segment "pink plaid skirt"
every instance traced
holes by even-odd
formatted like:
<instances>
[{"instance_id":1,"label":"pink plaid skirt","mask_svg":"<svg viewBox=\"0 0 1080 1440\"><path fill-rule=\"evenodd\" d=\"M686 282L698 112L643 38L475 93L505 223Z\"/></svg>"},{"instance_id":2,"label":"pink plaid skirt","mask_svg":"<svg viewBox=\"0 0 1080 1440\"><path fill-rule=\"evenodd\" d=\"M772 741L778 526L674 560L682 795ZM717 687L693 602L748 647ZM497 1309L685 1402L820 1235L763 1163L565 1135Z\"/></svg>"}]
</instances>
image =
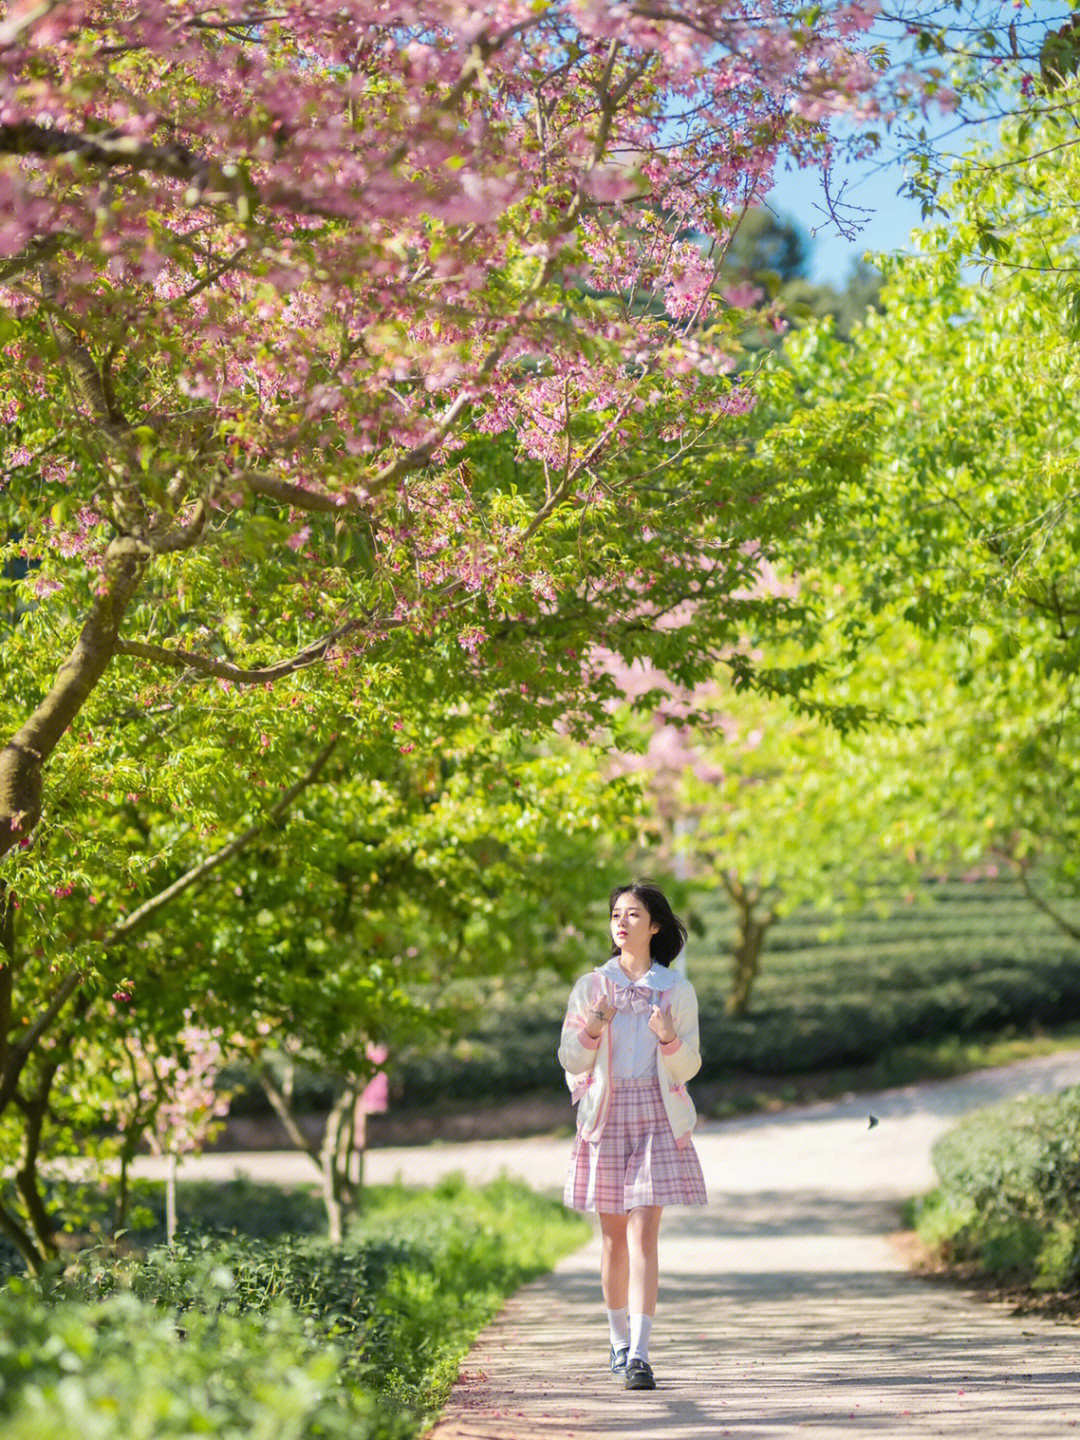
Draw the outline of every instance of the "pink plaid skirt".
<instances>
[{"instance_id":1,"label":"pink plaid skirt","mask_svg":"<svg viewBox=\"0 0 1080 1440\"><path fill-rule=\"evenodd\" d=\"M692 1143L679 1150L664 1107L659 1079L613 1080L608 1116L598 1143L584 1141L579 1133L574 1140L564 1192L564 1203L573 1210L623 1214L639 1206L703 1205L708 1203L702 1170Z\"/></svg>"}]
</instances>

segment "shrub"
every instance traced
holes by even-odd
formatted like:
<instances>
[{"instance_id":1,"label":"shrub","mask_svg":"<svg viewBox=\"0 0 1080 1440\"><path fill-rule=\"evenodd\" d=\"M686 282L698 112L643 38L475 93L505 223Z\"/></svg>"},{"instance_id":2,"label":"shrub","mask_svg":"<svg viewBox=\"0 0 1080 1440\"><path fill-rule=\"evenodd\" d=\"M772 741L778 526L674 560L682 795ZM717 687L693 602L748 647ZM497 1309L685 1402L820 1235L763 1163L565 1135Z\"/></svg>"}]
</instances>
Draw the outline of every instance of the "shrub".
<instances>
[{"instance_id":1,"label":"shrub","mask_svg":"<svg viewBox=\"0 0 1080 1440\"><path fill-rule=\"evenodd\" d=\"M981 1110L942 1137L934 1148L933 1157L940 1188L917 1208L916 1225L921 1237L949 1263L973 1262L995 1279L1054 1289L1075 1285L1080 1267L1080 1085L1053 1096L1028 1098Z\"/></svg>"},{"instance_id":2,"label":"shrub","mask_svg":"<svg viewBox=\"0 0 1080 1440\"><path fill-rule=\"evenodd\" d=\"M0 1294L0 1404L6 1440L156 1440L197 1434L263 1440L387 1440L406 1431L391 1415L379 1415L372 1395L339 1382L340 1354L284 1304L271 1307L264 1313L234 1313L226 1306L212 1303L189 1308L182 1318L131 1293L115 1294L93 1305L68 1299L57 1305L13 1285ZM230 1290L228 1274L205 1275L223 1300Z\"/></svg>"},{"instance_id":3,"label":"shrub","mask_svg":"<svg viewBox=\"0 0 1080 1440\"><path fill-rule=\"evenodd\" d=\"M313 1437L388 1440L409 1436L438 1408L476 1331L520 1284L545 1270L588 1235L587 1226L555 1202L507 1180L473 1191L458 1177L424 1192L389 1186L368 1192L369 1209L339 1248L311 1236L279 1237L187 1233L174 1245L124 1259L101 1247L81 1254L48 1294L21 1278L0 1289L0 1426L6 1440L136 1440L198 1434L289 1440ZM253 1215L256 1226L266 1225L264 1204ZM209 1214L219 1213L208 1192Z\"/></svg>"},{"instance_id":4,"label":"shrub","mask_svg":"<svg viewBox=\"0 0 1080 1440\"><path fill-rule=\"evenodd\" d=\"M932 1154L945 1198L967 1203L984 1222L1021 1219L1047 1225L1056 1218L1080 1216L1080 1086L1071 1087L1054 1096L1031 1097L978 1111L939 1140Z\"/></svg>"}]
</instances>

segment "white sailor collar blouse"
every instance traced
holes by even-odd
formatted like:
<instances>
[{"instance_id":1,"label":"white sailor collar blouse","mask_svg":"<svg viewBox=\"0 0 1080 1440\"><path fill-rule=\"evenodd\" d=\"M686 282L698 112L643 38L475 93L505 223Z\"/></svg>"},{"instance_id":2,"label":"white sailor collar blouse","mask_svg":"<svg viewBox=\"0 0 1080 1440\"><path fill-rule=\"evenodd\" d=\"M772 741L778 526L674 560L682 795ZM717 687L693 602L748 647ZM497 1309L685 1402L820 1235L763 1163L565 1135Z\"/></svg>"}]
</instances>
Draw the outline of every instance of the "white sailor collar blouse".
<instances>
[{"instance_id":1,"label":"white sailor collar blouse","mask_svg":"<svg viewBox=\"0 0 1080 1440\"><path fill-rule=\"evenodd\" d=\"M626 975L617 957L612 957L598 972L612 983L616 1013L611 1022L612 1048L611 1079L642 1079L657 1075L657 1056L658 1038L648 1026L653 1006L661 1004L663 995L672 987L674 977L667 967L653 964L648 972L636 981Z\"/></svg>"}]
</instances>

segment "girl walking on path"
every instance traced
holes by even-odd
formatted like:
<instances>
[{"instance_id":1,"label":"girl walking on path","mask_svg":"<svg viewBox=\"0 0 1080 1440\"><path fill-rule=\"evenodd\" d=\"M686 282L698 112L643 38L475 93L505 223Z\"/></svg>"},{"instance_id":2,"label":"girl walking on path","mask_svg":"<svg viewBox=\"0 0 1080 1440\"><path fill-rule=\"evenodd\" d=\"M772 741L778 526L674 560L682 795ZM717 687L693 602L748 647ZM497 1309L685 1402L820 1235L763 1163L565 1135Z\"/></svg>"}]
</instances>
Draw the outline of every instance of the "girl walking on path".
<instances>
[{"instance_id":1,"label":"girl walking on path","mask_svg":"<svg viewBox=\"0 0 1080 1440\"><path fill-rule=\"evenodd\" d=\"M631 1390L656 1388L649 1360L649 1340L658 1294L658 1233L665 1204L707 1204L704 1178L691 1138L696 1113L685 1087L700 1067L697 999L691 983L669 968L687 940L687 932L659 887L642 880L613 890L609 902L612 951L607 963L577 980L571 992L558 1053L579 1114L565 1190L565 1203L574 1210L598 1212L602 1236L601 1282L610 1328L610 1370Z\"/></svg>"}]
</instances>

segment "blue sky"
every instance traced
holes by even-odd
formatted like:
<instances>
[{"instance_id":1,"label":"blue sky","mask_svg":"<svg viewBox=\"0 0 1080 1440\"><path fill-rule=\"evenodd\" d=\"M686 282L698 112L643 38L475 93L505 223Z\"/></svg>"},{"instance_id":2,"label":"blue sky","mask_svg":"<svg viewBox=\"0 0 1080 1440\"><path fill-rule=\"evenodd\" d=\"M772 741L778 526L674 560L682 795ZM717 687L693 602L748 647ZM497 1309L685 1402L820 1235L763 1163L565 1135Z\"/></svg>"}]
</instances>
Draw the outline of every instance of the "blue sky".
<instances>
[{"instance_id":1,"label":"blue sky","mask_svg":"<svg viewBox=\"0 0 1080 1440\"><path fill-rule=\"evenodd\" d=\"M816 282L843 286L852 265L867 251L895 251L907 249L910 232L922 223L919 204L896 194L903 181L903 170L898 162L884 167L870 163L852 168L845 198L851 205L870 212L853 241L840 236L825 213L821 174L814 170L781 171L768 202L781 218L792 219L811 237L809 275Z\"/></svg>"},{"instance_id":2,"label":"blue sky","mask_svg":"<svg viewBox=\"0 0 1080 1440\"><path fill-rule=\"evenodd\" d=\"M909 234L923 224L919 203L897 194L905 179L899 144L886 134L880 153L871 160L840 166L833 185L846 178L845 202L865 212L857 237L850 240L838 234L834 224L825 213L821 173L814 170L780 169L768 202L781 218L792 219L811 237L809 275L815 282L843 285L853 264L868 251L901 252L910 249ZM962 18L995 22L1000 27L1011 17L1019 27L1023 49L1036 49L1047 28L1060 22L1079 4L1079 0L963 0ZM992 131L992 125L966 128L958 135L954 116L927 114L926 128L944 150L961 149L976 138L980 129L984 136ZM899 52L894 41L899 29L895 20L890 24L881 23L871 34L888 45L895 59L911 58L910 46L901 39ZM908 12L928 18L931 12L940 20L949 20L951 7L940 0L907 0Z\"/></svg>"}]
</instances>

